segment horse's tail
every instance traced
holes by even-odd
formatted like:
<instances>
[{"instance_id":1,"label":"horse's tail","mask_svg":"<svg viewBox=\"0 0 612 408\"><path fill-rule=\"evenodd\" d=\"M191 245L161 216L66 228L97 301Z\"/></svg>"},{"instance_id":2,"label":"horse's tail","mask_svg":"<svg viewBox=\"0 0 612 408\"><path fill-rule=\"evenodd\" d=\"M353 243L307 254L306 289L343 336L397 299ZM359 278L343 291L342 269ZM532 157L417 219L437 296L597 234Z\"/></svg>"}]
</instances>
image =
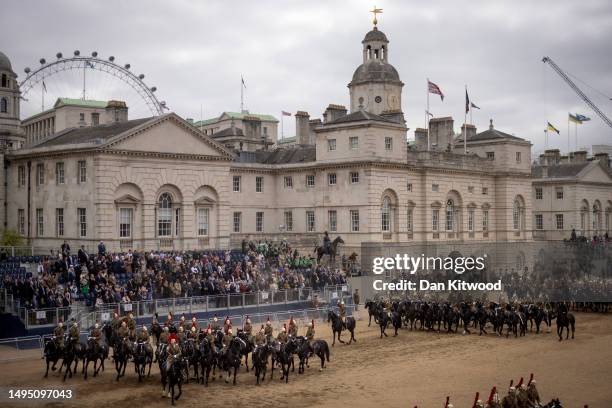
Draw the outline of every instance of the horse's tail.
<instances>
[{"instance_id":1,"label":"horse's tail","mask_svg":"<svg viewBox=\"0 0 612 408\"><path fill-rule=\"evenodd\" d=\"M330 355L329 347L326 341L324 344L324 350L326 361L328 362L331 360L329 359Z\"/></svg>"}]
</instances>

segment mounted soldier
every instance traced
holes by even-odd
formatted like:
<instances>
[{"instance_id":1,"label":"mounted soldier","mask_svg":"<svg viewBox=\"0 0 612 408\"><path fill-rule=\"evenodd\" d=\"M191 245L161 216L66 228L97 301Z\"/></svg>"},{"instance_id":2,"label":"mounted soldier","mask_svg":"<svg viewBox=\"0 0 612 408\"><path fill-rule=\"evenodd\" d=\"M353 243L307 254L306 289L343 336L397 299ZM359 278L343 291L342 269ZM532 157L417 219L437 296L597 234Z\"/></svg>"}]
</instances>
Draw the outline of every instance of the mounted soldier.
<instances>
[{"instance_id":1,"label":"mounted soldier","mask_svg":"<svg viewBox=\"0 0 612 408\"><path fill-rule=\"evenodd\" d=\"M288 327L288 332L289 336L296 337L297 337L298 333L297 323L295 321L293 317L291 315Z\"/></svg>"},{"instance_id":2,"label":"mounted soldier","mask_svg":"<svg viewBox=\"0 0 612 408\"><path fill-rule=\"evenodd\" d=\"M247 334L249 338L252 336L252 324L249 316L247 314L245 322L243 326L243 331Z\"/></svg>"},{"instance_id":3,"label":"mounted soldier","mask_svg":"<svg viewBox=\"0 0 612 408\"><path fill-rule=\"evenodd\" d=\"M221 355L225 355L230 344L234 336L233 337L232 329L230 326L223 338L222 343L223 349L222 347Z\"/></svg>"},{"instance_id":4,"label":"mounted soldier","mask_svg":"<svg viewBox=\"0 0 612 408\"><path fill-rule=\"evenodd\" d=\"M213 333L211 325L210 324L206 330L206 337L205 337L209 344L210 344L213 354L217 354L217 350L215 342L215 336L211 333Z\"/></svg>"},{"instance_id":5,"label":"mounted soldier","mask_svg":"<svg viewBox=\"0 0 612 408\"><path fill-rule=\"evenodd\" d=\"M287 343L288 339L287 328L286 324L283 324L283 327L281 331L277 336L277 340L282 344Z\"/></svg>"},{"instance_id":6,"label":"mounted soldier","mask_svg":"<svg viewBox=\"0 0 612 408\"><path fill-rule=\"evenodd\" d=\"M308 342L312 342L314 340L315 332L314 323L314 319L310 322L309 321L308 326L305 337L307 338Z\"/></svg>"},{"instance_id":7,"label":"mounted soldier","mask_svg":"<svg viewBox=\"0 0 612 408\"><path fill-rule=\"evenodd\" d=\"M100 349L101 345L102 334L102 330L100 328L99 323L96 322L90 333L90 337L95 339L96 347L96 352Z\"/></svg>"},{"instance_id":8,"label":"mounted soldier","mask_svg":"<svg viewBox=\"0 0 612 408\"><path fill-rule=\"evenodd\" d=\"M128 324L124 321L122 321L120 326L117 332L117 336L121 339L119 340L123 340L129 337L129 331L127 325Z\"/></svg>"},{"instance_id":9,"label":"mounted soldier","mask_svg":"<svg viewBox=\"0 0 612 408\"><path fill-rule=\"evenodd\" d=\"M177 334L172 333L169 338L170 343L168 347L168 356L166 360L166 371L169 371L174 361L181 358L181 350L178 344Z\"/></svg>"},{"instance_id":10,"label":"mounted soldier","mask_svg":"<svg viewBox=\"0 0 612 408\"><path fill-rule=\"evenodd\" d=\"M70 328L69 333L70 346L73 347L79 342L79 336L80 334L77 322L75 321Z\"/></svg>"},{"instance_id":11,"label":"mounted soldier","mask_svg":"<svg viewBox=\"0 0 612 408\"><path fill-rule=\"evenodd\" d=\"M216 331L220 330L220 325L218 321L218 316L215 314L213 318L213 320L211 328L213 332Z\"/></svg>"},{"instance_id":12,"label":"mounted soldier","mask_svg":"<svg viewBox=\"0 0 612 408\"><path fill-rule=\"evenodd\" d=\"M165 323L165 327L168 327L170 333L176 333L176 329L175 325L173 321L173 317L172 313L168 313L167 317L167 321Z\"/></svg>"},{"instance_id":13,"label":"mounted soldier","mask_svg":"<svg viewBox=\"0 0 612 408\"><path fill-rule=\"evenodd\" d=\"M268 316L265 327L264 332L267 339L269 342L273 337L273 328L269 317Z\"/></svg>"},{"instance_id":14,"label":"mounted soldier","mask_svg":"<svg viewBox=\"0 0 612 408\"><path fill-rule=\"evenodd\" d=\"M255 337L255 346L256 348L262 346L266 343L266 338L264 329L264 325L262 325L260 329L257 333Z\"/></svg>"},{"instance_id":15,"label":"mounted soldier","mask_svg":"<svg viewBox=\"0 0 612 408\"><path fill-rule=\"evenodd\" d=\"M129 337L132 341L136 339L136 322L133 316L133 315L132 311L128 314L127 321L127 325L129 332Z\"/></svg>"},{"instance_id":16,"label":"mounted soldier","mask_svg":"<svg viewBox=\"0 0 612 408\"><path fill-rule=\"evenodd\" d=\"M194 315L191 320L191 328L195 328L197 333L199 331L198 322L197 324L197 319Z\"/></svg>"},{"instance_id":17,"label":"mounted soldier","mask_svg":"<svg viewBox=\"0 0 612 408\"><path fill-rule=\"evenodd\" d=\"M227 315L226 318L224 322L223 332L226 334L228 333L229 329L233 328L232 327L232 325L231 321Z\"/></svg>"},{"instance_id":18,"label":"mounted soldier","mask_svg":"<svg viewBox=\"0 0 612 408\"><path fill-rule=\"evenodd\" d=\"M64 348L64 340L65 330L64 325L62 320L60 319L58 324L59 325L55 327L54 332L54 341L60 350Z\"/></svg>"},{"instance_id":19,"label":"mounted soldier","mask_svg":"<svg viewBox=\"0 0 612 408\"><path fill-rule=\"evenodd\" d=\"M198 332L197 331L196 326L192 326L190 330L187 335L187 338L190 339L197 340L198 336Z\"/></svg>"},{"instance_id":20,"label":"mounted soldier","mask_svg":"<svg viewBox=\"0 0 612 408\"><path fill-rule=\"evenodd\" d=\"M339 316L342 321L344 329L345 327L346 329L346 321L345 323L346 317L346 308L343 300L339 300L338 303L339 312Z\"/></svg>"},{"instance_id":21,"label":"mounted soldier","mask_svg":"<svg viewBox=\"0 0 612 408\"><path fill-rule=\"evenodd\" d=\"M113 332L117 333L121 325L122 320L117 312L114 312L113 315L112 322L111 320L111 325Z\"/></svg>"},{"instance_id":22,"label":"mounted soldier","mask_svg":"<svg viewBox=\"0 0 612 408\"><path fill-rule=\"evenodd\" d=\"M182 326L185 331L185 324L186 320L184 315L185 314L181 315L179 323L179 329Z\"/></svg>"},{"instance_id":23,"label":"mounted soldier","mask_svg":"<svg viewBox=\"0 0 612 408\"><path fill-rule=\"evenodd\" d=\"M183 344L186 338L186 337L183 326L179 326L178 332L176 336L177 337L177 341L179 344Z\"/></svg>"},{"instance_id":24,"label":"mounted soldier","mask_svg":"<svg viewBox=\"0 0 612 408\"><path fill-rule=\"evenodd\" d=\"M331 248L332 250L331 244L331 240L329 236L327 231L324 232L323 245L324 253L329 254L331 254Z\"/></svg>"},{"instance_id":25,"label":"mounted soldier","mask_svg":"<svg viewBox=\"0 0 612 408\"><path fill-rule=\"evenodd\" d=\"M138 342L149 344L150 337L146 326L144 324L138 334L137 339Z\"/></svg>"}]
</instances>

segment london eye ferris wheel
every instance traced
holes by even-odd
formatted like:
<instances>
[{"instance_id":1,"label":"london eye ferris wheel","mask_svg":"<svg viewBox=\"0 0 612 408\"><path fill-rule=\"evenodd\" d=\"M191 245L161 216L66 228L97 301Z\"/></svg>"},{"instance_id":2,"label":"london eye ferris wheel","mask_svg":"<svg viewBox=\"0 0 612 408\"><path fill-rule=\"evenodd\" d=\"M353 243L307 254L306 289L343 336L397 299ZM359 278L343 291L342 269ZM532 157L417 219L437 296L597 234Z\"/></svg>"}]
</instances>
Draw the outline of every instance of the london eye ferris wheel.
<instances>
[{"instance_id":1,"label":"london eye ferris wheel","mask_svg":"<svg viewBox=\"0 0 612 408\"><path fill-rule=\"evenodd\" d=\"M88 56L82 55L79 50L75 50L72 56L64 56L60 51L56 55L55 60L49 61L42 57L39 61L40 65L35 68L26 67L24 70L26 77L20 84L22 102L21 107L22 118L30 117L52 107L58 98L66 98L86 100L98 100L102 101L115 100L125 101L129 109L130 118L157 116L163 114L167 108L165 101L160 101L156 95L157 87L147 85L144 81L146 75L133 73L129 63L120 65L112 55L104 59L95 51Z\"/></svg>"}]
</instances>

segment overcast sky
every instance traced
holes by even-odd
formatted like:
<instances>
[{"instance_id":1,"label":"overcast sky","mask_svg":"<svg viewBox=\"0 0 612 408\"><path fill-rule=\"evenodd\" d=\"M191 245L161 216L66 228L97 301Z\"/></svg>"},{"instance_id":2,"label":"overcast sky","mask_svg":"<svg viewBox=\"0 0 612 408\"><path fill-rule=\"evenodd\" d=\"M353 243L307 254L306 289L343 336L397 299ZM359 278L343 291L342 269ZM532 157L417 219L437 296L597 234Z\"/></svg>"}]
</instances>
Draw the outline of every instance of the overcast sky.
<instances>
[{"instance_id":1,"label":"overcast sky","mask_svg":"<svg viewBox=\"0 0 612 408\"><path fill-rule=\"evenodd\" d=\"M329 103L349 105L347 85L361 60L361 39L371 28L372 1L180 1L81 1L53 1L3 0L0 24L6 34L0 48L10 59L21 80L24 66L37 67L40 56L52 61L57 50L69 54L77 48L86 54L95 49L103 56L114 55L121 64L129 62L133 71L146 74L146 83L158 87L158 94L179 116L199 118L202 105L205 118L240 109L240 74L246 79L246 105L251 112L280 115L280 111L306 110L314 117L319 117ZM488 0L415 2L380 0L375 4L385 11L379 18L379 29L389 37L389 60L398 70L404 85L402 104L412 139L414 128L424 126L426 77L439 85L447 96L443 103L432 94L431 111L437 116L453 115L457 131L463 119L464 87L466 83L471 99L483 109L474 112L474 124L483 131L492 117L497 129L531 140L536 152L544 148L543 130L548 120L561 131L561 136L550 136L549 145L567 151L567 112L577 112L593 118L578 129L578 145L590 148L592 144L612 144L612 130L540 59L549 55L563 69L580 79L577 83L608 117L612 117L612 10L611 0L528 0L494 1ZM285 136L295 134L293 119L285 121ZM69 86L76 95L63 95L78 97L79 82ZM107 97L92 90L88 97ZM571 149L576 144L571 128ZM49 87L58 86L48 77Z\"/></svg>"}]
</instances>

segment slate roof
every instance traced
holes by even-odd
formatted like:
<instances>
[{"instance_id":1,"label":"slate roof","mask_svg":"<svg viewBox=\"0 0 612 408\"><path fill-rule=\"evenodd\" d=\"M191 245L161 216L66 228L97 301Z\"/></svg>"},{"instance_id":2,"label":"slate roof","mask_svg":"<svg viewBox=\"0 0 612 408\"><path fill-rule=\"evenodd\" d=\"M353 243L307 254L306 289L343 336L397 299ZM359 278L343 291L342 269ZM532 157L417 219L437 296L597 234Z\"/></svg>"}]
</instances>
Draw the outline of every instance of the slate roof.
<instances>
[{"instance_id":1,"label":"slate roof","mask_svg":"<svg viewBox=\"0 0 612 408\"><path fill-rule=\"evenodd\" d=\"M399 72L390 64L384 61L377 59L370 59L356 68L353 75L351 83L353 84L370 81L377 81L400 82Z\"/></svg>"},{"instance_id":2,"label":"slate roof","mask_svg":"<svg viewBox=\"0 0 612 408\"><path fill-rule=\"evenodd\" d=\"M525 141L525 139L520 138L500 131L496 129L490 129L468 137L467 141L478 141L506 139L521 141ZM457 139L457 141L463 141L462 134Z\"/></svg>"},{"instance_id":3,"label":"slate roof","mask_svg":"<svg viewBox=\"0 0 612 408\"><path fill-rule=\"evenodd\" d=\"M199 121L194 122L194 126L198 127L199 126L204 126L213 123L217 122L223 115L227 115L229 118L242 120L246 117L255 117L262 121L267 121L278 122L278 119L272 115L252 113L230 112L224 112L217 117L207 119Z\"/></svg>"},{"instance_id":4,"label":"slate roof","mask_svg":"<svg viewBox=\"0 0 612 408\"><path fill-rule=\"evenodd\" d=\"M211 136L213 139L216 138L231 136L244 136L244 133L242 129L237 127L229 127L212 134Z\"/></svg>"},{"instance_id":5,"label":"slate roof","mask_svg":"<svg viewBox=\"0 0 612 408\"><path fill-rule=\"evenodd\" d=\"M579 163L561 164L556 165L548 166L548 178L567 178L576 177L584 168L588 166L592 162L583 162ZM542 173L543 166L538 165L532 167L532 177L537 178L542 178L543 171Z\"/></svg>"},{"instance_id":6,"label":"slate roof","mask_svg":"<svg viewBox=\"0 0 612 408\"><path fill-rule=\"evenodd\" d=\"M239 160L241 162L247 162L265 164L294 164L312 162L316 161L316 146L304 145L297 146L269 151L241 152Z\"/></svg>"},{"instance_id":7,"label":"slate roof","mask_svg":"<svg viewBox=\"0 0 612 408\"><path fill-rule=\"evenodd\" d=\"M336 124L353 122L369 120L397 124L397 123L382 116L363 110L359 110L352 113L342 116L333 121L327 123L330 124Z\"/></svg>"},{"instance_id":8,"label":"slate roof","mask_svg":"<svg viewBox=\"0 0 612 408\"><path fill-rule=\"evenodd\" d=\"M34 146L35 148L88 143L95 143L97 139L103 143L107 141L111 138L153 119L150 117L121 122L117 122L110 124L106 124L93 127L72 128L64 130L48 140L44 140L40 143Z\"/></svg>"}]
</instances>

